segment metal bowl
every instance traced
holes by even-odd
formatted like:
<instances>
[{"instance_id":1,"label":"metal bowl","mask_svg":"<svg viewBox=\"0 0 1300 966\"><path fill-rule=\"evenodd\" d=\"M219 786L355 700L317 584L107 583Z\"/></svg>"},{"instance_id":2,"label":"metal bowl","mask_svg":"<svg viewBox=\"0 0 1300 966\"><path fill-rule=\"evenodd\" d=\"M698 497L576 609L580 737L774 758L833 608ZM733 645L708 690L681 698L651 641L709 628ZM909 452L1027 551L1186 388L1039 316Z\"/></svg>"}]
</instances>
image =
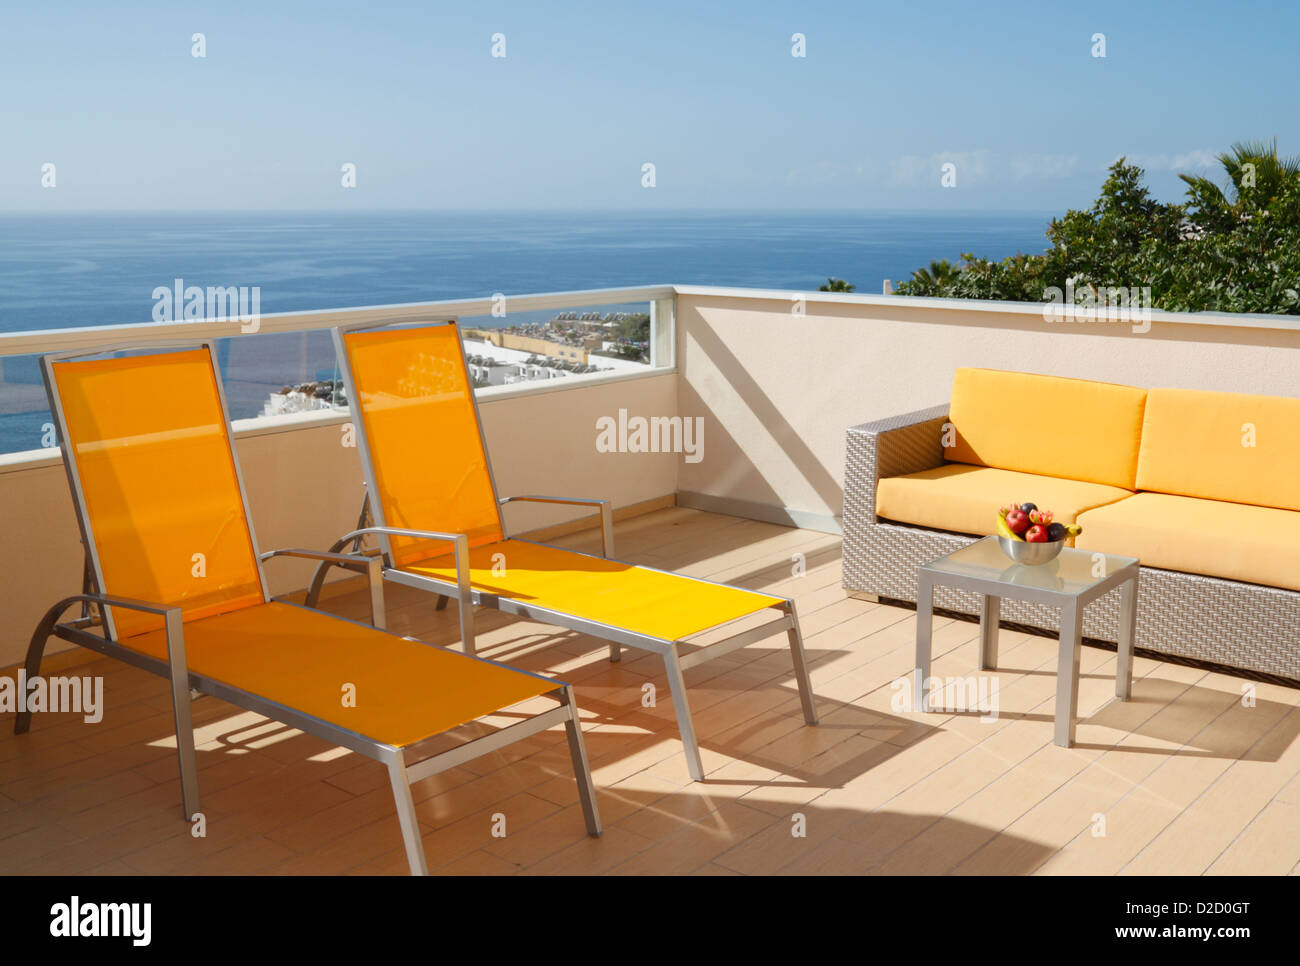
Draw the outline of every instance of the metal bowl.
<instances>
[{"instance_id":1,"label":"metal bowl","mask_svg":"<svg viewBox=\"0 0 1300 966\"><path fill-rule=\"evenodd\" d=\"M1036 543L1016 541L999 535L998 540L1002 550L1007 557L1019 564L1033 566L1049 563L1057 557L1065 544L1064 540Z\"/></svg>"}]
</instances>

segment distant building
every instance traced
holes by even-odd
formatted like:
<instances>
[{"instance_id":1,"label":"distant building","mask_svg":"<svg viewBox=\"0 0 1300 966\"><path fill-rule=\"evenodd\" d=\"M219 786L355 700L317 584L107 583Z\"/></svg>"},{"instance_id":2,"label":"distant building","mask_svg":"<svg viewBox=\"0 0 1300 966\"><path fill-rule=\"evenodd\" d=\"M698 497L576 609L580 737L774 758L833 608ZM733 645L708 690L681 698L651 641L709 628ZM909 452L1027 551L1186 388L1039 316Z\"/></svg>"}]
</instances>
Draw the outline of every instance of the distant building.
<instances>
[{"instance_id":1,"label":"distant building","mask_svg":"<svg viewBox=\"0 0 1300 966\"><path fill-rule=\"evenodd\" d=\"M529 335L497 329L466 329L464 335L489 341L498 347L521 351L584 365L589 364L589 352L601 348L601 340L597 337L568 342L540 335Z\"/></svg>"}]
</instances>

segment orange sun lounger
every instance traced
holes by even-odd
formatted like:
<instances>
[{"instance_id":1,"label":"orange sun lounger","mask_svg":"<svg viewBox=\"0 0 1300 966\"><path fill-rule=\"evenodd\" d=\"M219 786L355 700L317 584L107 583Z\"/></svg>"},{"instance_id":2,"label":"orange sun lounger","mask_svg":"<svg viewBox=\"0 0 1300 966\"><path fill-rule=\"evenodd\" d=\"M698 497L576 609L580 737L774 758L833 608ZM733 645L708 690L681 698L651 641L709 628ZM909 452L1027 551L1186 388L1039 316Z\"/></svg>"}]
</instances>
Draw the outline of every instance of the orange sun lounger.
<instances>
[{"instance_id":1,"label":"orange sun lounger","mask_svg":"<svg viewBox=\"0 0 1300 966\"><path fill-rule=\"evenodd\" d=\"M192 689L279 721L386 764L412 874L428 872L410 784L560 724L565 726L588 832L600 835L600 824L572 688L561 682L385 632L379 562L302 550L257 552L212 347L196 347L157 346L149 354L116 357L111 350L79 359L76 353L45 355L42 369L87 554L87 588L50 608L32 638L26 661L27 677L36 677L48 637L55 636L170 679L185 818L191 822L200 811L191 709ZM269 598L261 561L280 555L332 560L370 575L373 627ZM519 722L448 748L447 731L544 696L559 704L509 711ZM29 730L31 713L19 713L15 733ZM64 612L80 604L81 617L64 621Z\"/></svg>"},{"instance_id":2,"label":"orange sun lounger","mask_svg":"<svg viewBox=\"0 0 1300 966\"><path fill-rule=\"evenodd\" d=\"M607 500L530 496L498 497L457 324L453 321L402 327L365 325L336 328L334 336L366 476L367 495L359 528L336 541L332 554L352 543L353 554L362 554L362 539L376 537L386 580L439 593L439 608L453 595L458 601L462 637L467 653L474 654L473 605L487 606L609 640L611 660L618 661L621 645L645 650L662 656L691 778L702 780L703 770L682 675L686 669L781 632L787 633L805 721L818 723L793 600L613 560L612 511ZM602 516L603 558L508 537L500 507L515 500L595 506ZM679 653L680 643L715 627L768 610L779 612L775 619L689 653ZM332 560L320 563L306 602L314 603Z\"/></svg>"}]
</instances>

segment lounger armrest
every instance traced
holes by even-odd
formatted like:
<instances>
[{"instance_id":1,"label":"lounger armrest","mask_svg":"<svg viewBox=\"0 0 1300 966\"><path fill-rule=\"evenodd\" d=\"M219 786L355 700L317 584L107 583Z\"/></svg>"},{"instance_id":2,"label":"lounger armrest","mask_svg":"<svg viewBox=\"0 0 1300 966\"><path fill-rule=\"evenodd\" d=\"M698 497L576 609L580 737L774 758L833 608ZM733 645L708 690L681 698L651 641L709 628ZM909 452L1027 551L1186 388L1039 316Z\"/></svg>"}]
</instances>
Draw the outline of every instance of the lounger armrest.
<instances>
[{"instance_id":1,"label":"lounger armrest","mask_svg":"<svg viewBox=\"0 0 1300 966\"><path fill-rule=\"evenodd\" d=\"M353 531L338 539L330 552L337 552L350 541L372 534L449 542L453 545L456 574L457 599L463 646L472 657L475 652L475 639L472 614L473 606L473 591L469 565L469 539L466 533L441 532L382 526L368 526ZM315 578L309 595L319 591L319 580Z\"/></svg>"},{"instance_id":2,"label":"lounger armrest","mask_svg":"<svg viewBox=\"0 0 1300 966\"><path fill-rule=\"evenodd\" d=\"M383 595L382 562L378 557L329 551L319 551L297 548L287 548L263 552L258 559L264 562L276 557L288 557L310 559L320 561L323 566L332 565L367 575L371 599L372 623L376 628L384 628L386 624L386 614Z\"/></svg>"},{"instance_id":3,"label":"lounger armrest","mask_svg":"<svg viewBox=\"0 0 1300 966\"><path fill-rule=\"evenodd\" d=\"M264 562L275 557L294 557L333 562L334 565L359 572L367 572L370 568L366 561L375 559L361 554L351 554L338 552L318 551L299 548L287 548L263 552L259 559Z\"/></svg>"},{"instance_id":4,"label":"lounger armrest","mask_svg":"<svg viewBox=\"0 0 1300 966\"><path fill-rule=\"evenodd\" d=\"M342 546L356 538L372 534L379 535L399 536L420 539L427 539L448 542L459 548L462 544L468 549L468 535L463 533L433 531L381 526L369 526L351 532L340 538L336 543L336 547ZM352 557L358 555L346 555Z\"/></svg>"},{"instance_id":5,"label":"lounger armrest","mask_svg":"<svg viewBox=\"0 0 1300 966\"><path fill-rule=\"evenodd\" d=\"M77 602L122 608L156 615L163 617L171 679L179 700L180 688L188 689L189 685L183 628L183 613L180 607L131 598L94 593L83 593L66 598L55 607L60 611Z\"/></svg>"},{"instance_id":6,"label":"lounger armrest","mask_svg":"<svg viewBox=\"0 0 1300 966\"><path fill-rule=\"evenodd\" d=\"M948 420L949 406L945 404L852 427L847 432L845 479L845 523L865 526L875 524L876 490L879 479L918 472L940 466L945 462L942 440L944 423Z\"/></svg>"},{"instance_id":7,"label":"lounger armrest","mask_svg":"<svg viewBox=\"0 0 1300 966\"><path fill-rule=\"evenodd\" d=\"M431 531L381 526L371 526L355 530L341 537L332 548L332 552L337 552L340 548L356 538L372 534L442 541L452 543L457 571L457 584L461 601L468 608L471 597L472 586L469 573L469 549L468 535L463 533Z\"/></svg>"},{"instance_id":8,"label":"lounger armrest","mask_svg":"<svg viewBox=\"0 0 1300 966\"><path fill-rule=\"evenodd\" d=\"M534 495L519 495L500 498L499 505L503 506L512 502L528 502L599 507L602 533L603 556L611 559L614 555L613 510L611 501L606 499L561 497Z\"/></svg>"},{"instance_id":9,"label":"lounger armrest","mask_svg":"<svg viewBox=\"0 0 1300 966\"><path fill-rule=\"evenodd\" d=\"M167 605L124 597L91 593L86 593L73 596L67 599L67 603L76 602L103 604L153 614L165 617L174 612L178 615L182 612L180 607Z\"/></svg>"}]
</instances>

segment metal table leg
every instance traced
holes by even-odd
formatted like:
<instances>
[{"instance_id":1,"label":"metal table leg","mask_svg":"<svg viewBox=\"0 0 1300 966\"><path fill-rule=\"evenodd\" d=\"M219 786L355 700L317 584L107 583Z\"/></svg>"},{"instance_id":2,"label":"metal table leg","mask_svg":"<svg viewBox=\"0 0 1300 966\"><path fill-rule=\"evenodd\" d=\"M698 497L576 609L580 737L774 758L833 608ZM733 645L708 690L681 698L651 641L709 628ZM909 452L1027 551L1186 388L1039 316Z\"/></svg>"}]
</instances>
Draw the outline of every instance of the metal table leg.
<instances>
[{"instance_id":1,"label":"metal table leg","mask_svg":"<svg viewBox=\"0 0 1300 966\"><path fill-rule=\"evenodd\" d=\"M1069 748L1075 740L1078 703L1078 693L1082 630L1082 608L1076 599L1062 605L1059 644L1057 694L1056 698L1054 740L1057 745Z\"/></svg>"},{"instance_id":2,"label":"metal table leg","mask_svg":"<svg viewBox=\"0 0 1300 966\"><path fill-rule=\"evenodd\" d=\"M980 624L981 635L980 670L990 670L996 668L998 656L998 635L1000 616L1000 598L994 595L984 594L981 601Z\"/></svg>"},{"instance_id":3,"label":"metal table leg","mask_svg":"<svg viewBox=\"0 0 1300 966\"><path fill-rule=\"evenodd\" d=\"M1130 700L1132 687L1132 662L1135 633L1138 582L1139 578L1135 570L1133 577L1122 586L1121 593L1120 623L1117 645L1116 694L1122 701Z\"/></svg>"}]
</instances>

